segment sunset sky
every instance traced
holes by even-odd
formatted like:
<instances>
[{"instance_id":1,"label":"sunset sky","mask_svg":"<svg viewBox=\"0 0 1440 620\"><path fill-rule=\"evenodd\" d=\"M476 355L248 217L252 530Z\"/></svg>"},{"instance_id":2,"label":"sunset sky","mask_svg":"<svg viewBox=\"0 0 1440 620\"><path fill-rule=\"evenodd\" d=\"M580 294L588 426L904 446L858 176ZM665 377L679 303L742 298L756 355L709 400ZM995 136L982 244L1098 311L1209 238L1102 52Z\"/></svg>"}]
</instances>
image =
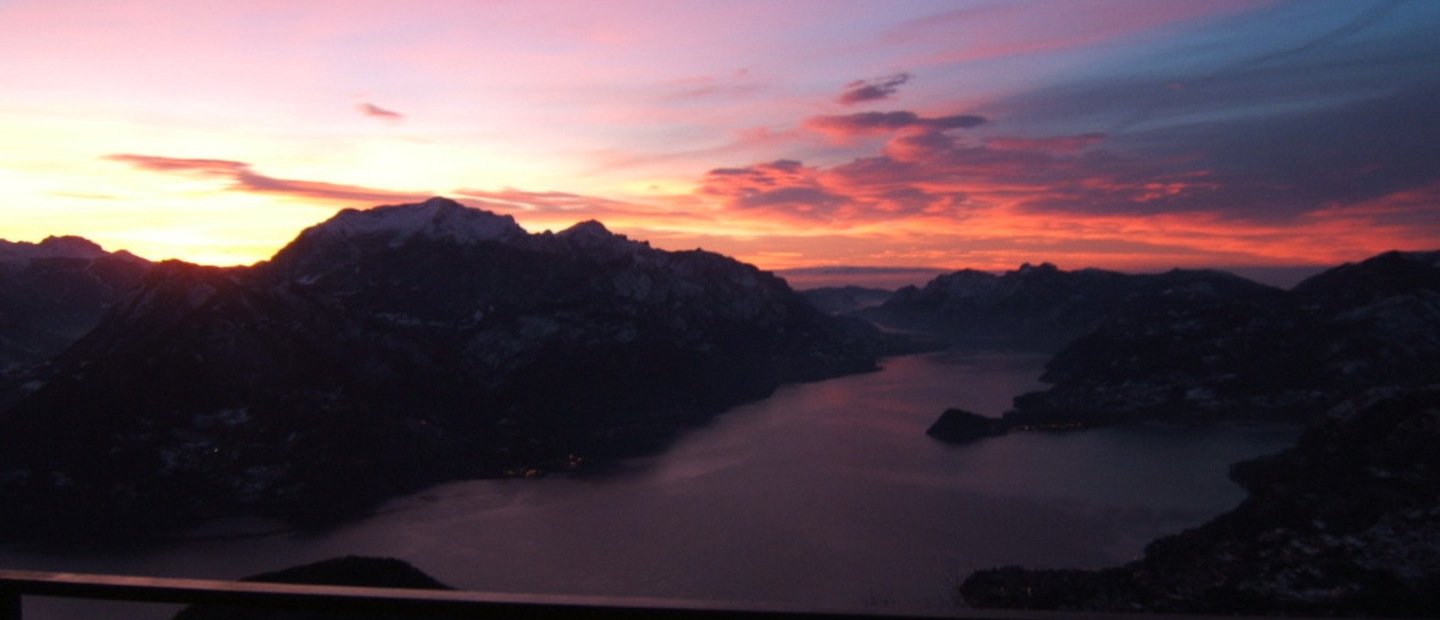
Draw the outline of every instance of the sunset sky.
<instances>
[{"instance_id":1,"label":"sunset sky","mask_svg":"<svg viewBox=\"0 0 1440 620\"><path fill-rule=\"evenodd\" d=\"M833 265L1007 269L1026 261L1130 270L1209 266L1235 268L1336 264L1390 249L1440 249L1440 1L1213 0L687 1L425 1L0 0L0 238L17 242L71 233L152 259L177 258L209 264L246 264L267 258L301 230L346 209L444 196L514 217L532 233L589 219L666 250L704 247L771 269Z\"/></svg>"}]
</instances>

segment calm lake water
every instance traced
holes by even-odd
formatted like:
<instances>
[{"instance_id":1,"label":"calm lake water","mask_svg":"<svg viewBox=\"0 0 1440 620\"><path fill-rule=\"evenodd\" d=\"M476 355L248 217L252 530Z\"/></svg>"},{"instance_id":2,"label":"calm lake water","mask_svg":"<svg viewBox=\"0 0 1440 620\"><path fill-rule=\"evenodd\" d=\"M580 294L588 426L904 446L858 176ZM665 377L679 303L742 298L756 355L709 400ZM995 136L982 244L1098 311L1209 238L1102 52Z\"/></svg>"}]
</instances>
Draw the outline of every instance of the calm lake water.
<instances>
[{"instance_id":1,"label":"calm lake water","mask_svg":"<svg viewBox=\"0 0 1440 620\"><path fill-rule=\"evenodd\" d=\"M68 550L0 547L0 567L227 579L343 555L398 556L455 587L500 592L589 594L836 606L930 606L951 604L950 589L971 570L1001 565L1096 567L1124 562L1138 555L1149 540L1198 524L1234 506L1244 494L1226 478L1227 464L1285 448L1298 432L1292 428L1193 429L1151 426L1052 434L1017 434L963 446L945 446L923 433L947 406L999 416L1016 394L1037 388L1043 355L948 352L890 359L881 372L783 388L767 400L735 409L682 439L663 455L628 462L605 476L461 482L392 501L371 518L322 534L298 534L259 523L217 523L175 541L138 547ZM26 618L95 617L97 603L29 599ZM169 606L104 607L108 617L166 617Z\"/></svg>"}]
</instances>

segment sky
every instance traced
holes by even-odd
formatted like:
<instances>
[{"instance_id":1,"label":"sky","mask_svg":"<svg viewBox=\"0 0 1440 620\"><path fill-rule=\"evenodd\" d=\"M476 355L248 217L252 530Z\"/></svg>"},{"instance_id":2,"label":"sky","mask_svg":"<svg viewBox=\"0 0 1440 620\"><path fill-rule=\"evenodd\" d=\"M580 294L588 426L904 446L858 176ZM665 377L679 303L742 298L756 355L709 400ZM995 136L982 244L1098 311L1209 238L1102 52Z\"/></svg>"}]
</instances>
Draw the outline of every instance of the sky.
<instances>
[{"instance_id":1,"label":"sky","mask_svg":"<svg viewBox=\"0 0 1440 620\"><path fill-rule=\"evenodd\" d=\"M529 231L558 230L589 219L663 249L705 248L771 269L840 266L1011 269L1026 261L1143 272L1185 267L1275 270L1359 260L1382 251L1440 249L1440 36L1440 2L1428 0L906 0L426 1L0 0L0 239L26 242L69 233L149 258L229 265L265 260L304 229L340 211L444 196L514 218Z\"/></svg>"}]
</instances>

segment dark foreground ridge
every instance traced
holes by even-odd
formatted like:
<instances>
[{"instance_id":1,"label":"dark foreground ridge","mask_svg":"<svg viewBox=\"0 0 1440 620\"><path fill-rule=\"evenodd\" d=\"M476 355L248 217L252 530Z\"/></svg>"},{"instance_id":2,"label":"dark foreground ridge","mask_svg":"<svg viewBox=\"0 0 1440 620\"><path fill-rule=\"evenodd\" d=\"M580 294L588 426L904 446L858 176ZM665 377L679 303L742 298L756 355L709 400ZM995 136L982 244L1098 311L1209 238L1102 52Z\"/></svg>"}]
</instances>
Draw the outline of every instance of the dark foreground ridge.
<instances>
[{"instance_id":1,"label":"dark foreground ridge","mask_svg":"<svg viewBox=\"0 0 1440 620\"><path fill-rule=\"evenodd\" d=\"M1236 464L1231 477L1249 492L1241 506L1197 528L1152 543L1141 560L1108 570L1041 570L1012 567L976 572L959 587L962 597L972 606L1029 609L1221 614L1370 615L1440 618L1440 452L1440 386L1416 390L1380 390L1337 407L1302 436L1295 447L1282 453Z\"/></svg>"},{"instance_id":2,"label":"dark foreground ridge","mask_svg":"<svg viewBox=\"0 0 1440 620\"><path fill-rule=\"evenodd\" d=\"M878 357L904 348L861 321L821 314L775 276L715 253L658 251L587 221L561 233L528 234L509 219L438 198L423 203L345 212L304 232L268 262L245 268L212 268L171 261L152 266L139 287L91 332L55 358L25 398L0 415L0 536L127 535L224 516L261 515L304 525L324 525L362 513L382 499L444 480L567 471L659 449L678 433L738 403L765 397L780 384L873 370Z\"/></svg>"}]
</instances>

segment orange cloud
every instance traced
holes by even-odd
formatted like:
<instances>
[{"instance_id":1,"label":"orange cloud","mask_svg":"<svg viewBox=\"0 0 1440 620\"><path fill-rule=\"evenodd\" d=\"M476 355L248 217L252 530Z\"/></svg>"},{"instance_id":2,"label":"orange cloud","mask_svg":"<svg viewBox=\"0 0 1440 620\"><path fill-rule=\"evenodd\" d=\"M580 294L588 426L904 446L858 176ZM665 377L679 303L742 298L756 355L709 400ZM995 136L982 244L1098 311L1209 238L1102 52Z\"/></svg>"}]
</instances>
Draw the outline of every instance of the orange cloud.
<instances>
[{"instance_id":1,"label":"orange cloud","mask_svg":"<svg viewBox=\"0 0 1440 620\"><path fill-rule=\"evenodd\" d=\"M793 160L777 160L741 168L722 168L711 170L696 192L703 196L719 199L728 209L745 212L762 212L789 218L824 221L834 219L837 209L849 203L848 198L828 192L822 185L817 171Z\"/></svg>"}]
</instances>

